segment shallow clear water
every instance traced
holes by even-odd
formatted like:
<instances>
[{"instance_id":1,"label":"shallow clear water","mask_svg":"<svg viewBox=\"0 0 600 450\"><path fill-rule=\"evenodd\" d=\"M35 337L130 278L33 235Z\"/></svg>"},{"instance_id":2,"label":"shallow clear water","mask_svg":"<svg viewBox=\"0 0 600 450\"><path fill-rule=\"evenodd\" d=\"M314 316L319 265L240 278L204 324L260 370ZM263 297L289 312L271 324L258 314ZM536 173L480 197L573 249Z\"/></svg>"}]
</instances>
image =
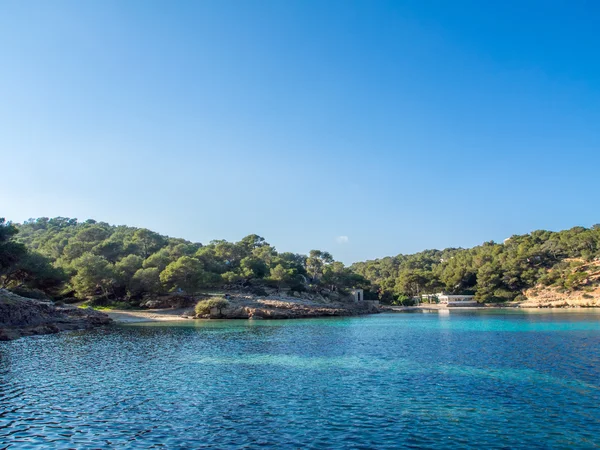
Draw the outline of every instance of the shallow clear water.
<instances>
[{"instance_id":1,"label":"shallow clear water","mask_svg":"<svg viewBox=\"0 0 600 450\"><path fill-rule=\"evenodd\" d=\"M36 448L41 445L53 448L255 448L259 447L366 448L600 448L600 313L528 313L517 311L453 311L449 313L397 313L362 317L287 321L214 321L115 326L108 329L36 337L0 344L0 448Z\"/></svg>"}]
</instances>

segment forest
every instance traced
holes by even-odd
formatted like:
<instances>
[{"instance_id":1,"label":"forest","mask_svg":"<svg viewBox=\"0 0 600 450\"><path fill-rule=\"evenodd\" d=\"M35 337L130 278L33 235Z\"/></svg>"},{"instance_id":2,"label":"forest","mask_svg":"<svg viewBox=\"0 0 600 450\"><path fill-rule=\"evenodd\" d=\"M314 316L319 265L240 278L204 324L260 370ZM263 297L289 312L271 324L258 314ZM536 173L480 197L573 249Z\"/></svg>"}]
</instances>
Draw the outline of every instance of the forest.
<instances>
[{"instance_id":1,"label":"forest","mask_svg":"<svg viewBox=\"0 0 600 450\"><path fill-rule=\"evenodd\" d=\"M144 228L111 225L91 220L80 222L75 219L58 217L33 219L21 224L12 224L2 219L0 231L0 286L22 294L45 296L62 300L95 300L97 304L116 300L125 300L133 303L145 296L177 292L192 295L199 292L214 289L245 289L260 295L268 287L298 291L322 289L341 290L355 286L368 287L369 282L334 259L328 252L313 250L307 255L279 252L261 237L253 233L234 243L218 239L205 245L162 235Z\"/></svg>"},{"instance_id":2,"label":"forest","mask_svg":"<svg viewBox=\"0 0 600 450\"><path fill-rule=\"evenodd\" d=\"M191 295L208 290L243 289L260 295L265 287L301 291L365 289L365 298L379 299L386 304L409 304L414 297L439 292L474 294L479 302L502 302L519 299L524 289L540 284L566 290L585 289L589 274L581 269L584 263L600 258L600 225L573 228L558 232L540 230L524 235L515 235L501 243L487 242L469 249L455 248L432 250L356 263L347 268L326 251L312 250L306 255L278 251L261 236L251 234L236 242L216 240L203 244L166 236L144 228L111 225L104 222L57 217L32 219L17 225L0 218L0 286L26 296L68 301L90 300L101 304L119 300L134 304L146 296L177 292Z\"/></svg>"},{"instance_id":3,"label":"forest","mask_svg":"<svg viewBox=\"0 0 600 450\"><path fill-rule=\"evenodd\" d=\"M393 303L422 294L431 294L442 291L452 294L473 294L479 302L504 302L520 298L523 290L538 285L553 286L563 290L585 289L590 274L581 269L586 263L600 258L600 225L595 225L590 228L578 227L558 232L539 230L523 235L515 235L507 239L503 243L487 242L469 249L453 248L442 250L428 250L410 255L401 255L352 264L351 269L372 283L385 303Z\"/></svg>"}]
</instances>

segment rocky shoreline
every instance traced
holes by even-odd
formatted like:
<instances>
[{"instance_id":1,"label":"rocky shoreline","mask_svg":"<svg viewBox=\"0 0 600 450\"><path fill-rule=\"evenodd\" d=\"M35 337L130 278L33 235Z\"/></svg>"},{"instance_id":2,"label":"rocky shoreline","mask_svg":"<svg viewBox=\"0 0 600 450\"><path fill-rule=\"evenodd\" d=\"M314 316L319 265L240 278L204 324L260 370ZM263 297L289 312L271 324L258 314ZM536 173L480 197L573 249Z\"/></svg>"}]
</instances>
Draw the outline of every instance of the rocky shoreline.
<instances>
[{"instance_id":1,"label":"rocky shoreline","mask_svg":"<svg viewBox=\"0 0 600 450\"><path fill-rule=\"evenodd\" d=\"M22 297L0 288L0 341L7 341L16 339L20 337L56 333L69 330L87 329L111 323L112 319L104 313L90 309L57 306L53 303Z\"/></svg>"},{"instance_id":2,"label":"rocky shoreline","mask_svg":"<svg viewBox=\"0 0 600 450\"><path fill-rule=\"evenodd\" d=\"M229 298L227 307L219 309L213 307L209 314L202 315L196 317L211 319L252 319L256 320L267 319L287 319L340 316L353 316L379 313L381 309L369 302L351 303L336 302L322 303L305 299L289 298L256 298L239 296Z\"/></svg>"},{"instance_id":3,"label":"rocky shoreline","mask_svg":"<svg viewBox=\"0 0 600 450\"><path fill-rule=\"evenodd\" d=\"M407 307L379 306L377 302L364 301L359 303L344 301L333 301L316 294L288 295L280 293L261 296L242 294L226 294L226 307L212 308L208 314L196 314L192 306L182 307L179 298L162 298L159 308L128 310L110 310L105 313L88 308L84 309L70 306L58 306L51 302L22 297L0 288L0 341L14 340L20 337L56 333L70 330L87 329L112 323L130 323L205 319L238 319L242 320L289 319L354 316L378 313L384 311L398 311L424 309L446 309L446 305L426 305ZM600 304L595 301L578 302L566 301L562 298L551 302L532 301L480 306L476 309L489 307L534 309L545 308L597 308ZM174 303L168 308L168 302Z\"/></svg>"},{"instance_id":4,"label":"rocky shoreline","mask_svg":"<svg viewBox=\"0 0 600 450\"><path fill-rule=\"evenodd\" d=\"M9 341L21 337L56 333L70 330L87 329L112 323L129 323L205 319L289 319L362 315L380 313L380 307L370 302L357 303L328 300L318 296L300 298L292 296L280 295L257 296L253 295L227 295L227 306L219 309L214 308L207 314L196 315L193 306L181 307L178 297L172 307L134 310L109 310L105 313L89 308L81 308L70 306L59 306L51 302L22 297L6 290L0 289L0 341Z\"/></svg>"},{"instance_id":5,"label":"rocky shoreline","mask_svg":"<svg viewBox=\"0 0 600 450\"><path fill-rule=\"evenodd\" d=\"M281 294L275 294L264 296L251 295L239 293L216 297L207 297L226 299L226 306L219 308L212 308L206 314L196 314L193 306L181 307L179 299L175 299L170 309L167 305L167 300L153 300L151 305L161 305L160 309L156 308L133 310L111 310L106 312L115 322L126 323L134 323L148 321L161 321L201 319L235 319L246 320L315 318L319 317L352 316L380 313L381 308L372 302L363 302L357 303L342 301L331 301L320 296L308 294L298 297Z\"/></svg>"}]
</instances>

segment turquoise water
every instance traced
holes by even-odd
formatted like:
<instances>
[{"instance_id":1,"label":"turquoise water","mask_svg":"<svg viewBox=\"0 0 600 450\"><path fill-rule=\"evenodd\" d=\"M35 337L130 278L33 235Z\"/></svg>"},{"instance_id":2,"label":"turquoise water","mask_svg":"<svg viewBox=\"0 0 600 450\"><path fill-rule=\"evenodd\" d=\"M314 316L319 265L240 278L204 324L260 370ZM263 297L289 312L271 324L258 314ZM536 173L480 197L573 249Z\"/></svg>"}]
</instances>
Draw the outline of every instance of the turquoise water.
<instances>
[{"instance_id":1,"label":"turquoise water","mask_svg":"<svg viewBox=\"0 0 600 450\"><path fill-rule=\"evenodd\" d=\"M319 319L288 321L225 321L142 324L30 338L0 344L0 448L256 448L261 447L328 448L600 448L600 314L592 312L528 313L517 311L453 311L449 313L396 313L353 318Z\"/></svg>"}]
</instances>

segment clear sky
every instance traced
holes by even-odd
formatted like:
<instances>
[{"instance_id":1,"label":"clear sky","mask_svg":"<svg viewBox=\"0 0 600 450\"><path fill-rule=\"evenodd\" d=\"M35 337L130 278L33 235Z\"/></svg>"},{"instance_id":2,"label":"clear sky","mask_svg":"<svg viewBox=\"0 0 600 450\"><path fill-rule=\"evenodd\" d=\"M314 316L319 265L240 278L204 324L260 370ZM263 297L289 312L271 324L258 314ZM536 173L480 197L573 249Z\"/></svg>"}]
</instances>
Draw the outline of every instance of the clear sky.
<instances>
[{"instance_id":1,"label":"clear sky","mask_svg":"<svg viewBox=\"0 0 600 450\"><path fill-rule=\"evenodd\" d=\"M307 252L312 248L328 250L345 263L431 248L466 247L538 229L557 230L600 223L600 3L595 1L310 1L306 0L170 1L14 1L0 0L0 216L19 222L31 217L65 216L146 227L162 233L204 243L217 238L237 240L250 233L260 234L281 251Z\"/></svg>"}]
</instances>

